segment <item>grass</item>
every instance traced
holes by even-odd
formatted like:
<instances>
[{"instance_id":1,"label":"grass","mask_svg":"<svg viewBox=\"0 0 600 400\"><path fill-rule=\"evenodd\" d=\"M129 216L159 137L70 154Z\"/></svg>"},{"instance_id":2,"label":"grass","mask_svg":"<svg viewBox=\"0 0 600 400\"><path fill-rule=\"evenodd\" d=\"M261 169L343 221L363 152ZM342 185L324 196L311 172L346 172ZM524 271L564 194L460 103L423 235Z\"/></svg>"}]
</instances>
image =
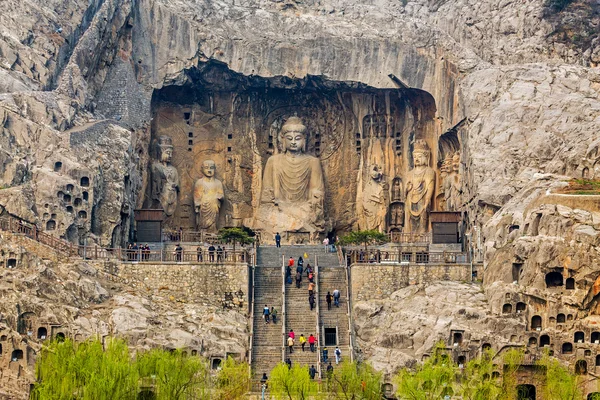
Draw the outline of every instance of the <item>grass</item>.
<instances>
[{"instance_id":1,"label":"grass","mask_svg":"<svg viewBox=\"0 0 600 400\"><path fill-rule=\"evenodd\" d=\"M600 195L600 180L596 179L587 179L584 178L580 179L572 179L568 182L568 186L562 189L557 193L580 195Z\"/></svg>"}]
</instances>

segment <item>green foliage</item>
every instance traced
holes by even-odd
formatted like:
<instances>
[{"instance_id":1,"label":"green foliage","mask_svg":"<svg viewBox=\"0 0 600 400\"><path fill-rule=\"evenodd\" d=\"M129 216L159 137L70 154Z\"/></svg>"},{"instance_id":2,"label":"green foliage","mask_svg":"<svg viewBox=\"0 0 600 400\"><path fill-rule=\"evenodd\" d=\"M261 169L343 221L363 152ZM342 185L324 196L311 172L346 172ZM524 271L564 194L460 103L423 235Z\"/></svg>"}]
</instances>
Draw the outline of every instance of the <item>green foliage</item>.
<instances>
[{"instance_id":1,"label":"green foliage","mask_svg":"<svg viewBox=\"0 0 600 400\"><path fill-rule=\"evenodd\" d=\"M541 360L536 363L545 379L546 383L542 389L544 395L544 399L549 400L573 400L582 398L582 393L579 387L578 376L573 374L558 360L546 354Z\"/></svg>"},{"instance_id":2,"label":"green foliage","mask_svg":"<svg viewBox=\"0 0 600 400\"><path fill-rule=\"evenodd\" d=\"M68 339L61 343L55 342L43 349L36 366L37 382L32 393L32 398L37 400L88 399L136 399L138 383L138 376L131 366L131 362L127 345L121 340L109 340L105 351L99 341L92 341L76 344Z\"/></svg>"},{"instance_id":3,"label":"green foliage","mask_svg":"<svg viewBox=\"0 0 600 400\"><path fill-rule=\"evenodd\" d=\"M500 378L494 378L495 367L493 363L491 350L487 350L480 359L475 359L468 362L461 377L458 393L465 400L477 400L500 399L502 396L503 390Z\"/></svg>"},{"instance_id":4,"label":"green foliage","mask_svg":"<svg viewBox=\"0 0 600 400\"><path fill-rule=\"evenodd\" d=\"M225 399L230 400L243 398L250 385L248 364L235 362L231 357L224 364L222 369L215 375L211 374L206 359L199 357L187 357L180 351L173 352L157 349L131 356L129 349L124 341L115 339L107 341L105 349L99 340L75 343L67 339L63 343L53 342L42 350L36 365L37 381L32 392L31 399L37 400L137 400L139 392L146 390L153 392L156 400L192 400Z\"/></svg>"},{"instance_id":5,"label":"green foliage","mask_svg":"<svg viewBox=\"0 0 600 400\"><path fill-rule=\"evenodd\" d=\"M218 374L215 381L216 392L214 398L226 400L232 400L245 398L247 391L251 384L248 367L247 363L236 362L232 357L228 357Z\"/></svg>"},{"instance_id":6,"label":"green foliage","mask_svg":"<svg viewBox=\"0 0 600 400\"><path fill-rule=\"evenodd\" d=\"M383 233L376 230L363 230L359 231L351 232L344 236L340 240L341 245L364 245L366 251L368 245L380 245L390 241L387 235Z\"/></svg>"},{"instance_id":7,"label":"green foliage","mask_svg":"<svg viewBox=\"0 0 600 400\"><path fill-rule=\"evenodd\" d=\"M398 387L397 394L399 399L406 400L436 400L444 398L444 396L453 396L455 392L455 384L458 371L458 367L450 358L444 348L444 343L439 343L434 350L432 356L419 366L413 371L406 369L402 369L396 377L396 383Z\"/></svg>"},{"instance_id":8,"label":"green foliage","mask_svg":"<svg viewBox=\"0 0 600 400\"><path fill-rule=\"evenodd\" d=\"M381 392L382 384L382 374L374 370L369 364L363 363L359 364L345 360L336 367L328 382L329 399L350 399L381 400L383 393Z\"/></svg>"},{"instance_id":9,"label":"green foliage","mask_svg":"<svg viewBox=\"0 0 600 400\"><path fill-rule=\"evenodd\" d=\"M271 372L271 376L269 380L269 391L276 399L291 400L303 400L314 399L318 394L319 387L317 382L311 379L307 367L295 364L290 370L285 363L279 363Z\"/></svg>"},{"instance_id":10,"label":"green foliage","mask_svg":"<svg viewBox=\"0 0 600 400\"><path fill-rule=\"evenodd\" d=\"M197 357L184 357L180 350L171 352L160 349L155 349L138 355L135 362L140 376L145 377L151 377L154 382L156 398L158 400L209 399L210 379L208 364L204 359Z\"/></svg>"},{"instance_id":11,"label":"green foliage","mask_svg":"<svg viewBox=\"0 0 600 400\"><path fill-rule=\"evenodd\" d=\"M235 227L233 228L223 228L219 230L219 239L225 242L229 242L233 243L233 250L235 250L236 243L244 244L242 245L253 243L254 239L253 239L248 231L241 228Z\"/></svg>"}]
</instances>

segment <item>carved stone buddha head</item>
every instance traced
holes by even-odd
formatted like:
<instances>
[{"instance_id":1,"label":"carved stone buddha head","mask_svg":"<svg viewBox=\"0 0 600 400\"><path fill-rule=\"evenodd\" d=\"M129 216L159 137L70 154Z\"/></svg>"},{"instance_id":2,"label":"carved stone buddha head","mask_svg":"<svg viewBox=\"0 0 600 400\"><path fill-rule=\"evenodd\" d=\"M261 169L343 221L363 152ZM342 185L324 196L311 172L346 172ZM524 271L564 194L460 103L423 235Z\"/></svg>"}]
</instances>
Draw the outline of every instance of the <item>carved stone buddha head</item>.
<instances>
[{"instance_id":1,"label":"carved stone buddha head","mask_svg":"<svg viewBox=\"0 0 600 400\"><path fill-rule=\"evenodd\" d=\"M216 170L216 165L214 161L212 160L205 160L202 164L202 172L206 177L211 178L215 176Z\"/></svg>"},{"instance_id":2,"label":"carved stone buddha head","mask_svg":"<svg viewBox=\"0 0 600 400\"><path fill-rule=\"evenodd\" d=\"M283 148L284 152L298 153L302 153L305 151L306 139L306 133L307 129L299 117L294 116L289 118L288 118L282 127L280 136L283 144Z\"/></svg>"},{"instance_id":3,"label":"carved stone buddha head","mask_svg":"<svg viewBox=\"0 0 600 400\"><path fill-rule=\"evenodd\" d=\"M158 141L158 145L160 153L160 161L167 164L171 162L173 154L173 150L172 139L168 136L161 136Z\"/></svg>"},{"instance_id":4,"label":"carved stone buddha head","mask_svg":"<svg viewBox=\"0 0 600 400\"><path fill-rule=\"evenodd\" d=\"M415 167L420 166L429 166L430 154L430 150L428 145L426 141L422 139L419 139L415 141L413 152L413 159Z\"/></svg>"}]
</instances>

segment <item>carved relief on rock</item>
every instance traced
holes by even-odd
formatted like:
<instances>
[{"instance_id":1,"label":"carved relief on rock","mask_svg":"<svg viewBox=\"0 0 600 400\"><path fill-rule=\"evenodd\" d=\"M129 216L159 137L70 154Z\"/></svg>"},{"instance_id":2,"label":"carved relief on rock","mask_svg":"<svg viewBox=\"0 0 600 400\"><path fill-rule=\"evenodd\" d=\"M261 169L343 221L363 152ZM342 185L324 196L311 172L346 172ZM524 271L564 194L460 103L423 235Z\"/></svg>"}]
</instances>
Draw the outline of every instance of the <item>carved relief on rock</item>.
<instances>
[{"instance_id":1,"label":"carved relief on rock","mask_svg":"<svg viewBox=\"0 0 600 400\"><path fill-rule=\"evenodd\" d=\"M272 156L268 159L263 173L261 200L255 224L255 228L267 233L280 232L307 232L313 240L323 231L324 223L324 214L323 209L325 193L323 175L319 159L311 155L305 154L307 130L299 117L290 117L282 127L279 139L283 146L283 152Z\"/></svg>"},{"instance_id":2,"label":"carved relief on rock","mask_svg":"<svg viewBox=\"0 0 600 400\"><path fill-rule=\"evenodd\" d=\"M154 161L151 166L151 195L153 208L162 208L165 214L169 217L173 215L177 207L179 188L179 175L177 169L171 164L173 153L173 147L171 138L167 136L161 136L158 141L159 159Z\"/></svg>"},{"instance_id":3,"label":"carved relief on rock","mask_svg":"<svg viewBox=\"0 0 600 400\"><path fill-rule=\"evenodd\" d=\"M359 229L364 230L378 230L381 232L386 232L386 217L387 203L385 193L386 185L383 181L383 175L376 164L369 170L369 176L362 190L358 192L360 197L358 202L359 206Z\"/></svg>"},{"instance_id":4,"label":"carved relief on rock","mask_svg":"<svg viewBox=\"0 0 600 400\"><path fill-rule=\"evenodd\" d=\"M425 140L419 139L414 144L413 154L414 168L408 172L406 179L405 221L404 228L405 232L414 233L426 233L429 229L429 214L431 210L433 193L435 188L435 171L429 165L431 152L429 147Z\"/></svg>"},{"instance_id":5,"label":"carved relief on rock","mask_svg":"<svg viewBox=\"0 0 600 400\"><path fill-rule=\"evenodd\" d=\"M392 185L390 190L391 194L391 203L389 207L388 225L390 231L400 232L403 231L404 221L404 209L405 205L404 200L404 195L402 185L402 179L399 177L395 177L392 181Z\"/></svg>"},{"instance_id":6,"label":"carved relief on rock","mask_svg":"<svg viewBox=\"0 0 600 400\"><path fill-rule=\"evenodd\" d=\"M195 215L196 215L196 226L198 230L205 230L209 232L216 232L218 228L219 213L224 196L224 192L222 182L215 177L216 173L216 163L212 160L205 160L202 165L202 171L203 177L199 179L195 182L193 194Z\"/></svg>"}]
</instances>

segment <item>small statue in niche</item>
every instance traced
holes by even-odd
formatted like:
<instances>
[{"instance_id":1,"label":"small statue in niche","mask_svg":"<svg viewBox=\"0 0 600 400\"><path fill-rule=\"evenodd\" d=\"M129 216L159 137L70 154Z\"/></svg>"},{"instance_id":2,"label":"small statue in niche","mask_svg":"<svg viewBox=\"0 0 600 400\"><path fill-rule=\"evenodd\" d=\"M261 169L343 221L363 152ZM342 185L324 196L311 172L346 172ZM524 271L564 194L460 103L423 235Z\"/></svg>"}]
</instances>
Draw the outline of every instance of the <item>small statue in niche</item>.
<instances>
[{"instance_id":1,"label":"small statue in niche","mask_svg":"<svg viewBox=\"0 0 600 400\"><path fill-rule=\"evenodd\" d=\"M198 230L205 230L209 232L217 232L218 225L219 212L224 196L224 192L222 182L215 178L216 170L216 163L212 160L205 160L202 165L202 172L204 176L195 182L193 195L196 218L196 225Z\"/></svg>"},{"instance_id":2,"label":"small statue in niche","mask_svg":"<svg viewBox=\"0 0 600 400\"><path fill-rule=\"evenodd\" d=\"M264 170L262 185L261 202L258 213L253 224L255 228L262 230L266 237L273 236L275 232L308 232L313 239L324 231L324 198L325 192L323 175L320 160L316 157L305 153L307 129L300 118L294 116L287 119L281 128L280 139L283 145L283 152L269 157Z\"/></svg>"},{"instance_id":3,"label":"small statue in niche","mask_svg":"<svg viewBox=\"0 0 600 400\"><path fill-rule=\"evenodd\" d=\"M425 140L419 139L414 144L413 156L414 168L408 172L406 182L405 222L404 227L406 232L413 233L424 233L428 231L429 215L433 195L435 187L435 171L429 166L430 158L430 150L428 145Z\"/></svg>"},{"instance_id":4,"label":"small statue in niche","mask_svg":"<svg viewBox=\"0 0 600 400\"><path fill-rule=\"evenodd\" d=\"M402 191L402 181L400 177L397 177L393 179L392 185L391 196L391 200L392 202L401 201L403 200Z\"/></svg>"},{"instance_id":5,"label":"small statue in niche","mask_svg":"<svg viewBox=\"0 0 600 400\"><path fill-rule=\"evenodd\" d=\"M395 202L390 207L390 228L398 230L402 230L401 229L404 223L404 204L399 202Z\"/></svg>"},{"instance_id":6,"label":"small statue in niche","mask_svg":"<svg viewBox=\"0 0 600 400\"><path fill-rule=\"evenodd\" d=\"M369 178L363 189L361 203L361 209L359 212L359 229L364 230L378 230L385 233L386 228L385 224L386 210L386 206L384 185L382 181L383 176L376 164L369 172Z\"/></svg>"},{"instance_id":7,"label":"small statue in niche","mask_svg":"<svg viewBox=\"0 0 600 400\"><path fill-rule=\"evenodd\" d=\"M158 141L159 155L159 160L152 163L151 168L152 177L151 180L151 196L154 208L160 206L168 217L173 215L177 207L177 203L179 190L179 177L177 169L171 163L173 152L173 147L171 138L167 136L161 136Z\"/></svg>"}]
</instances>

